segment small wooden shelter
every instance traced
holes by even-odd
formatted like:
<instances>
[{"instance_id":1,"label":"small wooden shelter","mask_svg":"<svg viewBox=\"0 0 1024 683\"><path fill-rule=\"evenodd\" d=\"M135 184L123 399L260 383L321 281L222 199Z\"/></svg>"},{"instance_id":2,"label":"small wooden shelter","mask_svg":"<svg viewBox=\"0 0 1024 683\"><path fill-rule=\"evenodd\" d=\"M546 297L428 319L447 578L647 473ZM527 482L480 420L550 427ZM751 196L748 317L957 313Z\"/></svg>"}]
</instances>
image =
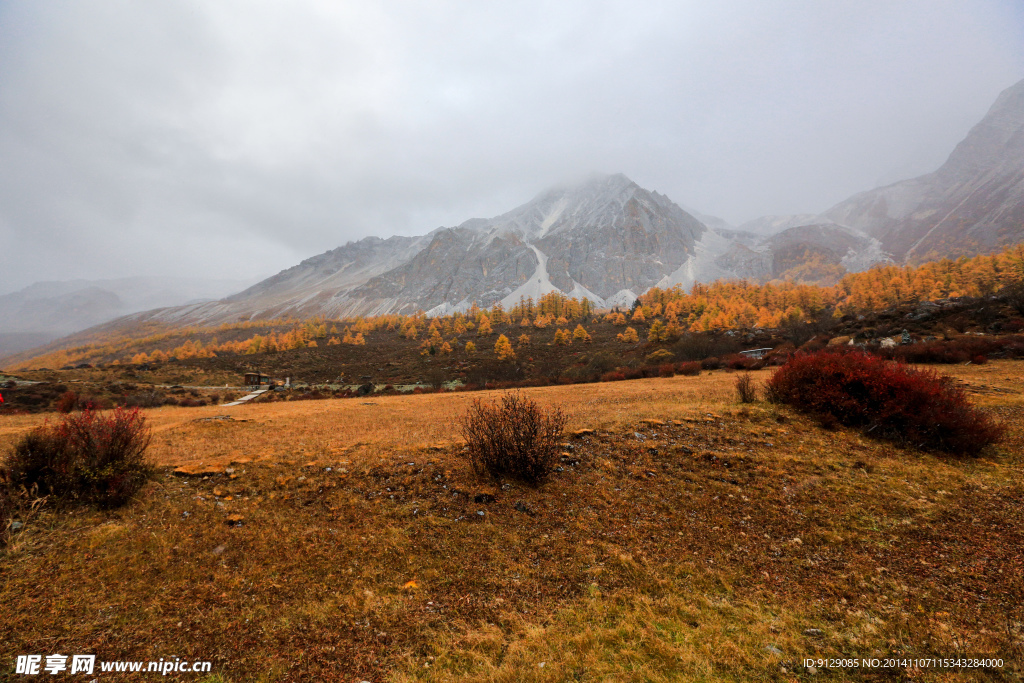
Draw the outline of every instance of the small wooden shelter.
<instances>
[{"instance_id":1,"label":"small wooden shelter","mask_svg":"<svg viewBox=\"0 0 1024 683\"><path fill-rule=\"evenodd\" d=\"M244 376L244 385L250 387L258 387L265 384L267 385L271 384L271 377L258 372L247 372Z\"/></svg>"}]
</instances>

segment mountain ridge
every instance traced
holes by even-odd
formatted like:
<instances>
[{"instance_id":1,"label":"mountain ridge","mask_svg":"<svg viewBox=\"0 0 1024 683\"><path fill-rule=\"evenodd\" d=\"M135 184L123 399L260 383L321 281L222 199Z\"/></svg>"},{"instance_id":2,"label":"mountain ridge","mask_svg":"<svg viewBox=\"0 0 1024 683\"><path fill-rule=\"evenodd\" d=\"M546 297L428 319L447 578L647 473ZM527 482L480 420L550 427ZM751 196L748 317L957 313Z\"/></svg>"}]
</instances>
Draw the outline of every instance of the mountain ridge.
<instances>
[{"instance_id":1,"label":"mountain ridge","mask_svg":"<svg viewBox=\"0 0 1024 683\"><path fill-rule=\"evenodd\" d=\"M991 251L1024 240L1024 80L1003 91L985 115L956 146L942 166L934 172L857 194L825 211L822 216L837 223L860 230L878 239L897 260L914 263L955 255L974 255Z\"/></svg>"}]
</instances>

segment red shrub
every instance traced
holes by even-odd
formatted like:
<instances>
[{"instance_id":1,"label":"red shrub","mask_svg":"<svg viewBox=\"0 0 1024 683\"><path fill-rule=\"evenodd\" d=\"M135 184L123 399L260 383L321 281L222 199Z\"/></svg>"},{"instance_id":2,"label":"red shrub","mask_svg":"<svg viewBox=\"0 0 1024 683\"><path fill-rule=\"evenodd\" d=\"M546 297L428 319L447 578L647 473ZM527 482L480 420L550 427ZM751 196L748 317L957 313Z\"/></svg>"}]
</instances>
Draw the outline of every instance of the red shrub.
<instances>
[{"instance_id":1,"label":"red shrub","mask_svg":"<svg viewBox=\"0 0 1024 683\"><path fill-rule=\"evenodd\" d=\"M691 361L689 362L682 362L676 365L676 370L678 374L686 376L699 376L702 368L700 362L696 361Z\"/></svg>"},{"instance_id":2,"label":"red shrub","mask_svg":"<svg viewBox=\"0 0 1024 683\"><path fill-rule=\"evenodd\" d=\"M723 360L726 366L727 367L734 370L742 370L749 369L751 364L750 359L747 358L739 354L732 354L724 359Z\"/></svg>"},{"instance_id":3,"label":"red shrub","mask_svg":"<svg viewBox=\"0 0 1024 683\"><path fill-rule=\"evenodd\" d=\"M630 380L640 379L644 377L643 369L635 369L625 368L622 373L625 379Z\"/></svg>"},{"instance_id":4,"label":"red shrub","mask_svg":"<svg viewBox=\"0 0 1024 683\"><path fill-rule=\"evenodd\" d=\"M87 409L78 414L66 416L59 425L42 425L24 436L17 442L9 460L10 480L13 485L65 500L114 507L127 502L153 474L153 469L144 456L150 440L149 430L139 409L127 410L119 408L109 415L102 415Z\"/></svg>"},{"instance_id":5,"label":"red shrub","mask_svg":"<svg viewBox=\"0 0 1024 683\"><path fill-rule=\"evenodd\" d=\"M716 357L709 357L700 362L703 369L710 370L721 368L722 364L720 360Z\"/></svg>"},{"instance_id":6,"label":"red shrub","mask_svg":"<svg viewBox=\"0 0 1024 683\"><path fill-rule=\"evenodd\" d=\"M885 357L913 363L959 364L969 362L978 356L1019 357L1024 346L1020 335L992 336L965 336L950 340L938 340L917 344L905 345L887 349L881 349L877 352Z\"/></svg>"},{"instance_id":7,"label":"red shrub","mask_svg":"<svg viewBox=\"0 0 1024 683\"><path fill-rule=\"evenodd\" d=\"M960 454L974 454L1000 438L1004 429L970 404L964 391L949 380L930 371L922 371L860 352L837 353L821 351L810 354L798 353L774 373L765 386L768 400L789 404L802 411L820 416L830 415L844 425L865 428L868 435L909 445Z\"/></svg>"},{"instance_id":8,"label":"red shrub","mask_svg":"<svg viewBox=\"0 0 1024 683\"><path fill-rule=\"evenodd\" d=\"M604 373L601 377L601 381L605 382L616 381L621 381L626 379L624 373L617 371L611 371Z\"/></svg>"},{"instance_id":9,"label":"red shrub","mask_svg":"<svg viewBox=\"0 0 1024 683\"><path fill-rule=\"evenodd\" d=\"M671 363L660 365L658 373L660 377L673 377L675 374L675 366Z\"/></svg>"},{"instance_id":10,"label":"red shrub","mask_svg":"<svg viewBox=\"0 0 1024 683\"><path fill-rule=\"evenodd\" d=\"M55 404L56 410L61 413L70 413L78 407L79 397L75 392L70 391L66 391L58 398Z\"/></svg>"},{"instance_id":11,"label":"red shrub","mask_svg":"<svg viewBox=\"0 0 1024 683\"><path fill-rule=\"evenodd\" d=\"M972 363L980 365L985 364L989 361L988 360L987 356L983 355L977 355L972 359Z\"/></svg>"}]
</instances>

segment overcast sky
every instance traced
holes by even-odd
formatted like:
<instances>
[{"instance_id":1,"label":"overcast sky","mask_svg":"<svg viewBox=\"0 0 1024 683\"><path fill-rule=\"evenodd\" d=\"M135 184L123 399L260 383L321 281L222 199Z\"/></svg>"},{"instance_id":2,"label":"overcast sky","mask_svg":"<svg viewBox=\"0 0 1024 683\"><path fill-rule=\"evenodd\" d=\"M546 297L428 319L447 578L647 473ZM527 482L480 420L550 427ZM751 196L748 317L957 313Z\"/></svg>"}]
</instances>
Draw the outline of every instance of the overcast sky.
<instances>
[{"instance_id":1,"label":"overcast sky","mask_svg":"<svg viewBox=\"0 0 1024 683\"><path fill-rule=\"evenodd\" d=\"M148 274L243 278L276 272L305 258L367 235L416 234L509 210L549 186L594 172L620 172L688 207L738 223L766 214L818 212L859 191L936 169L1002 90L1024 77L1024 4L1016 0L807 1L517 2L230 1L154 2L0 0L0 295L44 279L105 278Z\"/></svg>"}]
</instances>

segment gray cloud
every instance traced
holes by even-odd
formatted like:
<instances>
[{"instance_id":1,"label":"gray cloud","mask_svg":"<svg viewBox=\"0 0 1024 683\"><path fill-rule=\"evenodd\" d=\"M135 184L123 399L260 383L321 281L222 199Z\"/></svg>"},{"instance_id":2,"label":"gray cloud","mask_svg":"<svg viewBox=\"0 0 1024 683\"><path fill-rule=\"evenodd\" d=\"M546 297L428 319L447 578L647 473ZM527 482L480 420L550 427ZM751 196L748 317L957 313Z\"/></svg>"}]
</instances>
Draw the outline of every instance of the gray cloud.
<instances>
[{"instance_id":1,"label":"gray cloud","mask_svg":"<svg viewBox=\"0 0 1024 683\"><path fill-rule=\"evenodd\" d=\"M42 279L163 274L247 277L284 268L305 257L367 235L413 234L506 210L554 183L596 171L621 172L681 203L737 223L767 213L820 211L852 193L935 169L1002 90L1024 76L1024 13L1014 0L966 3L938 0L835 2L560 2L357 2L36 3L28 0L0 6L0 294Z\"/></svg>"}]
</instances>

